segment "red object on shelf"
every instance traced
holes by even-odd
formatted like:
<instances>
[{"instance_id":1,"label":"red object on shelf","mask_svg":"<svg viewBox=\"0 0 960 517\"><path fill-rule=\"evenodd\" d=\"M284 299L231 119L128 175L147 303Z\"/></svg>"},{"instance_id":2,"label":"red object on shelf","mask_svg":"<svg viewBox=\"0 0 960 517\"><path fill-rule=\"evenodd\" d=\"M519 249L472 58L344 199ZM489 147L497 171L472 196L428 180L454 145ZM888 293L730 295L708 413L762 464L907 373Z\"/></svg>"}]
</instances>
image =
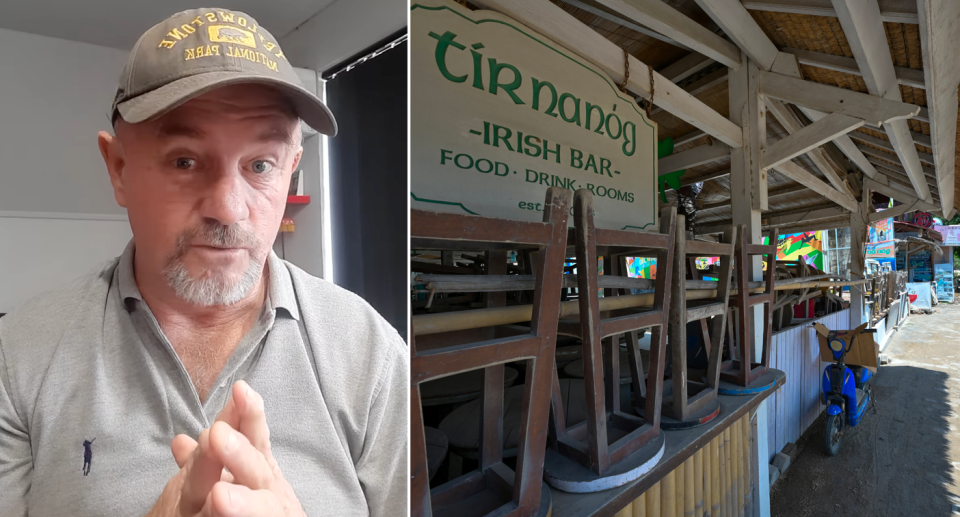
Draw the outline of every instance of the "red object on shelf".
<instances>
[{"instance_id":1,"label":"red object on shelf","mask_svg":"<svg viewBox=\"0 0 960 517\"><path fill-rule=\"evenodd\" d=\"M308 204L310 201L310 196L306 195L301 196L289 195L287 200L287 204Z\"/></svg>"}]
</instances>

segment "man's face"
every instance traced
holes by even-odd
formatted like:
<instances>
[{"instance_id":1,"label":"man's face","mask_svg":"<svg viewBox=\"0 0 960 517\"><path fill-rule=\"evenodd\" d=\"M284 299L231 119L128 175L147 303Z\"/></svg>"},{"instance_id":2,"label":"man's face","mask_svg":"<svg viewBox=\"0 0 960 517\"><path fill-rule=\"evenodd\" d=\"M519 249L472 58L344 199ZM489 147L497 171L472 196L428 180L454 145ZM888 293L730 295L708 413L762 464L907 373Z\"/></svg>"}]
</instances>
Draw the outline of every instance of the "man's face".
<instances>
[{"instance_id":1,"label":"man's face","mask_svg":"<svg viewBox=\"0 0 960 517\"><path fill-rule=\"evenodd\" d=\"M267 86L249 85L226 86L196 98L157 119L137 124L118 122L115 140L101 133L101 150L107 163L118 203L127 209L136 244L137 265L161 273L180 298L204 306L233 304L244 298L259 281L265 260L276 237L285 206L291 173L296 167L301 154L299 121L282 95Z\"/></svg>"}]
</instances>

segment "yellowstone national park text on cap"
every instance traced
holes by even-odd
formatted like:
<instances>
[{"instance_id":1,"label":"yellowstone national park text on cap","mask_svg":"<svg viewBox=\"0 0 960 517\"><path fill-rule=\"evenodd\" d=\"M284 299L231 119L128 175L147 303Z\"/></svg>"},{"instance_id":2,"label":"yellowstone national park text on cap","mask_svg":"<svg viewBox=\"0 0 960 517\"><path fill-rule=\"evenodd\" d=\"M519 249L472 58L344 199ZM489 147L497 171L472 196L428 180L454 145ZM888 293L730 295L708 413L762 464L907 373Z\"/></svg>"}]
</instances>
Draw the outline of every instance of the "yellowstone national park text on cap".
<instances>
[{"instance_id":1,"label":"yellowstone national park text on cap","mask_svg":"<svg viewBox=\"0 0 960 517\"><path fill-rule=\"evenodd\" d=\"M138 123L162 114L202 94L222 86L241 83L258 83L273 86L286 95L300 118L317 131L332 136L337 133L337 124L331 112L314 94L305 89L273 36L257 24L253 18L241 12L211 8L202 8L181 12L154 26L141 36L134 47L121 75L112 110L112 118L119 114L127 122Z\"/></svg>"}]
</instances>

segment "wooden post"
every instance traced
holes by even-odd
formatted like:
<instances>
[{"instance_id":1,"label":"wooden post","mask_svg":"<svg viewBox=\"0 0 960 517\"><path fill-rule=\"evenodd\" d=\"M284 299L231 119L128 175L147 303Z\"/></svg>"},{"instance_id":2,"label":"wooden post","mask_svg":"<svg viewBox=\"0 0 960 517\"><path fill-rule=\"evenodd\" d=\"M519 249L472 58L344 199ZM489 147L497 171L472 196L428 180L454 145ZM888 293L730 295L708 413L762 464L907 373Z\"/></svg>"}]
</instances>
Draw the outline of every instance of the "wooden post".
<instances>
[{"instance_id":1,"label":"wooden post","mask_svg":"<svg viewBox=\"0 0 960 517\"><path fill-rule=\"evenodd\" d=\"M673 280L671 284L671 296L669 312L669 340L668 344L672 363L671 381L672 387L672 405L675 409L671 416L678 419L682 419L685 412L687 401L687 372L686 305L685 294L686 290L685 265L686 258L685 249L685 216L677 215L677 227L673 260Z\"/></svg>"},{"instance_id":2,"label":"wooden post","mask_svg":"<svg viewBox=\"0 0 960 517\"><path fill-rule=\"evenodd\" d=\"M728 71L729 82L730 120L742 127L744 146L731 152L731 173L730 177L732 218L735 225L744 225L748 243L761 244L761 210L766 209L766 173L760 169L759 152L766 143L765 97L760 91L758 66L750 58L738 69ZM764 320L761 316L762 307L754 306L751 343L761 344L763 329L759 323ZM754 280L759 280L762 269L759 255L753 262ZM769 515L769 492L764 492L765 501L761 503L761 508L768 508L765 515ZM760 480L755 477L754 484L761 482L766 483L767 479ZM757 424L764 427L768 424L765 419ZM759 352L753 355L759 357Z\"/></svg>"},{"instance_id":3,"label":"wooden post","mask_svg":"<svg viewBox=\"0 0 960 517\"><path fill-rule=\"evenodd\" d=\"M871 207L871 190L866 186L866 182L863 182L860 202L858 203L859 211L850 213L850 241L849 268L853 279L863 278L864 272L864 245L867 240L869 214ZM855 328L864 322L863 314L864 310L864 295L865 285L850 286L850 328Z\"/></svg>"}]
</instances>

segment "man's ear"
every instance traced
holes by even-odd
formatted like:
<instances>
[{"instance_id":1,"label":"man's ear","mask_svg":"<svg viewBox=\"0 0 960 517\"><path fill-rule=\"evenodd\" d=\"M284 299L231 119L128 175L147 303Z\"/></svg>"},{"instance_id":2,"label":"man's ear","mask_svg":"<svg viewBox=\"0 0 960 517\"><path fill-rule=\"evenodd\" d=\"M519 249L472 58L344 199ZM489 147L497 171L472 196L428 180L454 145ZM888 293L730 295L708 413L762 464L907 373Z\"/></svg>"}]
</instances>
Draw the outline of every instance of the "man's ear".
<instances>
[{"instance_id":1,"label":"man's ear","mask_svg":"<svg viewBox=\"0 0 960 517\"><path fill-rule=\"evenodd\" d=\"M303 152L303 148L304 147L300 146L293 163L291 167L291 171L296 171Z\"/></svg>"},{"instance_id":2,"label":"man's ear","mask_svg":"<svg viewBox=\"0 0 960 517\"><path fill-rule=\"evenodd\" d=\"M106 166L114 192L115 198L118 204L122 207L126 208L127 204L125 195L124 172L125 159L122 145L117 136L111 134L105 131L98 132L98 146Z\"/></svg>"}]
</instances>

